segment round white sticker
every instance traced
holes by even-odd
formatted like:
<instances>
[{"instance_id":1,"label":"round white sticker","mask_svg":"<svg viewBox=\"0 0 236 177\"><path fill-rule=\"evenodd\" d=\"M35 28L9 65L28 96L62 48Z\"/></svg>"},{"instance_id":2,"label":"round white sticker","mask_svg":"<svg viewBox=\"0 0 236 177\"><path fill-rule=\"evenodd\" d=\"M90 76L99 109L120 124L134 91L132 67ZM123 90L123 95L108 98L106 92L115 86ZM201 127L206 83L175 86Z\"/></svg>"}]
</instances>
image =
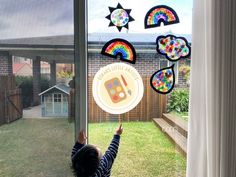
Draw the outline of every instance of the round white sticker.
<instances>
[{"instance_id":1,"label":"round white sticker","mask_svg":"<svg viewBox=\"0 0 236 177\"><path fill-rule=\"evenodd\" d=\"M143 82L141 77L137 70L133 67L127 64L121 63L115 63L106 66L100 69L96 74L93 80L93 87L92 85L93 95L94 99L98 106L105 111L112 114L122 114L127 112L133 109L141 100L143 96L144 90Z\"/></svg>"}]
</instances>

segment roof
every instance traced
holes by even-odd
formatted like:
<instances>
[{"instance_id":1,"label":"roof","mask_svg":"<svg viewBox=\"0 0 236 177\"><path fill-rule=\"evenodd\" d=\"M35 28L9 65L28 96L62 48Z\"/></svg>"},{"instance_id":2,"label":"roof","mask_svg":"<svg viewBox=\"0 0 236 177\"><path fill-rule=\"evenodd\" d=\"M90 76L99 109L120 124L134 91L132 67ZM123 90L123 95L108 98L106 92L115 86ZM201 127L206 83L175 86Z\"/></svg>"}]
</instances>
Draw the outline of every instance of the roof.
<instances>
[{"instance_id":1,"label":"roof","mask_svg":"<svg viewBox=\"0 0 236 177\"><path fill-rule=\"evenodd\" d=\"M73 48L74 48L74 35L62 35L60 36L56 36L38 37L26 38L8 39L0 40L0 45L4 44L19 45L25 45L30 46L28 45L45 46L69 46ZM160 34L154 33L156 34L150 33L89 33L88 36L88 41L91 42L98 42L96 43L102 42L106 42L114 38L123 38L131 42L155 43L158 36L163 35L169 34L173 34L172 32L164 34ZM191 35L189 34L175 34L177 36L182 36L186 38L190 43L191 41Z\"/></svg>"},{"instance_id":2,"label":"roof","mask_svg":"<svg viewBox=\"0 0 236 177\"><path fill-rule=\"evenodd\" d=\"M73 45L74 41L74 36L72 35L63 35L59 36L50 36L40 37L24 38L8 39L0 40L0 44L13 44L18 45L16 44L27 45L60 45L64 46L69 45Z\"/></svg>"},{"instance_id":3,"label":"roof","mask_svg":"<svg viewBox=\"0 0 236 177\"><path fill-rule=\"evenodd\" d=\"M106 42L114 38L122 38L134 43L156 43L156 38L161 35L173 34L173 35L185 37L188 41L189 42L191 43L191 35L189 34L174 34L170 32L170 33L161 34L155 33L89 33L88 36L88 41L91 42L97 43L102 42Z\"/></svg>"},{"instance_id":4,"label":"roof","mask_svg":"<svg viewBox=\"0 0 236 177\"><path fill-rule=\"evenodd\" d=\"M58 84L40 93L39 96L40 96L46 93L55 88L56 89L57 89L69 95L70 93L70 89L72 89L68 86L64 84L60 83L61 84Z\"/></svg>"},{"instance_id":5,"label":"roof","mask_svg":"<svg viewBox=\"0 0 236 177\"><path fill-rule=\"evenodd\" d=\"M13 73L17 73L19 71L25 66L27 66L32 69L32 65L27 63L13 63ZM45 63L41 63L41 68L50 68L50 65Z\"/></svg>"},{"instance_id":6,"label":"roof","mask_svg":"<svg viewBox=\"0 0 236 177\"><path fill-rule=\"evenodd\" d=\"M31 68L32 69L31 65L27 63L13 63L13 73L17 73L19 71L25 66L27 66Z\"/></svg>"},{"instance_id":7,"label":"roof","mask_svg":"<svg viewBox=\"0 0 236 177\"><path fill-rule=\"evenodd\" d=\"M15 56L19 56L27 58L34 58L40 56L43 61L50 62L56 60L57 63L74 63L74 35L61 35L63 36L58 36L36 37L28 38L8 39L0 40L0 51L6 51ZM156 38L162 34L154 33L156 34L146 33L88 33L88 52L100 53L101 49L106 42L114 38L122 38L132 42L137 52L156 52ZM191 35L187 34L175 34L177 36L184 36L191 44ZM165 34L174 34L171 32Z\"/></svg>"}]
</instances>

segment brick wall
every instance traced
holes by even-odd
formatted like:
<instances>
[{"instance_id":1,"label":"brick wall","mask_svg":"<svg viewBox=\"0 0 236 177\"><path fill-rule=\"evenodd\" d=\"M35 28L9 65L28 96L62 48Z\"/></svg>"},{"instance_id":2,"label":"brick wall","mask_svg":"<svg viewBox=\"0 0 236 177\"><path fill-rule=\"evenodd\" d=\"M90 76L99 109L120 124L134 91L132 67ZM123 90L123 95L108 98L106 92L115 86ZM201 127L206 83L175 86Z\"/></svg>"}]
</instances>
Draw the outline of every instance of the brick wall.
<instances>
[{"instance_id":1,"label":"brick wall","mask_svg":"<svg viewBox=\"0 0 236 177\"><path fill-rule=\"evenodd\" d=\"M145 53L145 51L143 52L137 52L137 57L135 65L134 64L130 64L130 65L135 67L138 71L142 77L151 77L153 73L162 68L166 67L171 64L165 57L159 54L154 50L153 52L149 52ZM89 52L88 55L88 75L90 76L94 76L100 68L112 63L117 62L123 62L118 59L115 59L102 55L98 49L97 52ZM188 86L187 82L182 73L178 72L177 66L178 67L182 64L183 64L188 60L184 59L182 59L178 61L178 65L176 62L175 65L176 65L175 70L177 76L178 73L178 77L176 83L176 87L184 88ZM128 64L130 63L124 62Z\"/></svg>"},{"instance_id":2,"label":"brick wall","mask_svg":"<svg viewBox=\"0 0 236 177\"><path fill-rule=\"evenodd\" d=\"M156 71L160 69L160 62L159 64L160 59L160 55L156 54L144 53L138 53L137 56L136 64L130 64L130 65L135 67L141 75L142 76L151 76ZM118 59L114 59L100 54L98 53L89 53L88 56L89 60L88 61L88 75L90 76L94 76L98 70L102 67L107 66L105 65L111 64L115 62L123 62ZM127 62L124 63L128 64Z\"/></svg>"},{"instance_id":3,"label":"brick wall","mask_svg":"<svg viewBox=\"0 0 236 177\"><path fill-rule=\"evenodd\" d=\"M8 75L13 73L12 68L12 56L8 54L10 53L7 52L0 52L0 75Z\"/></svg>"}]
</instances>

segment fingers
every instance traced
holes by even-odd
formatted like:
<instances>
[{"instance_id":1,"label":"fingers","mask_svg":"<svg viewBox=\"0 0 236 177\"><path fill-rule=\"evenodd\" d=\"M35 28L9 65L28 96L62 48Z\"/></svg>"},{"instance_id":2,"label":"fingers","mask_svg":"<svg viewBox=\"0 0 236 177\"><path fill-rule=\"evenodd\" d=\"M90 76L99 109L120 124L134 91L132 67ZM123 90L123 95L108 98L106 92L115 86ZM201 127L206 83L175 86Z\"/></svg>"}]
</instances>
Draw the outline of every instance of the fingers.
<instances>
[{"instance_id":1,"label":"fingers","mask_svg":"<svg viewBox=\"0 0 236 177\"><path fill-rule=\"evenodd\" d=\"M86 139L87 139L87 137L84 130L81 130L79 133L79 137Z\"/></svg>"},{"instance_id":2,"label":"fingers","mask_svg":"<svg viewBox=\"0 0 236 177\"><path fill-rule=\"evenodd\" d=\"M83 138L86 139L87 139L87 137L84 131L83 132Z\"/></svg>"}]
</instances>

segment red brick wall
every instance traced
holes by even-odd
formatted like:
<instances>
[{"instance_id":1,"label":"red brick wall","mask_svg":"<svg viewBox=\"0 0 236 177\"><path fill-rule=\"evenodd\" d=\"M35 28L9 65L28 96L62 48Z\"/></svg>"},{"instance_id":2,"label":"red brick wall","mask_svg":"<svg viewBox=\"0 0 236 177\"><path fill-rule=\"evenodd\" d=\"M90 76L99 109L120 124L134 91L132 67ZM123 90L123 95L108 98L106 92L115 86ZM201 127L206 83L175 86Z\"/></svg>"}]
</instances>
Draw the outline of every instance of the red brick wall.
<instances>
[{"instance_id":1,"label":"red brick wall","mask_svg":"<svg viewBox=\"0 0 236 177\"><path fill-rule=\"evenodd\" d=\"M0 75L8 75L13 73L12 68L12 56L8 54L10 53L7 52L0 52Z\"/></svg>"},{"instance_id":2,"label":"red brick wall","mask_svg":"<svg viewBox=\"0 0 236 177\"><path fill-rule=\"evenodd\" d=\"M130 64L130 65L135 67L138 71L142 77L151 77L153 73L162 68L167 66L167 61L164 56L161 55L156 53L137 53L137 57L136 64ZM90 76L94 76L100 68L112 63L117 62L123 62L118 59L114 59L100 54L101 53L89 52L88 55L88 75ZM177 87L188 87L186 80L184 78L182 73L175 73L178 74L178 80L176 86ZM177 62L181 62L182 64L187 60L185 59L181 59L181 60ZM166 61L166 62L162 62L161 67L160 64L160 60L165 61ZM181 64L177 65L180 66L180 65Z\"/></svg>"}]
</instances>

